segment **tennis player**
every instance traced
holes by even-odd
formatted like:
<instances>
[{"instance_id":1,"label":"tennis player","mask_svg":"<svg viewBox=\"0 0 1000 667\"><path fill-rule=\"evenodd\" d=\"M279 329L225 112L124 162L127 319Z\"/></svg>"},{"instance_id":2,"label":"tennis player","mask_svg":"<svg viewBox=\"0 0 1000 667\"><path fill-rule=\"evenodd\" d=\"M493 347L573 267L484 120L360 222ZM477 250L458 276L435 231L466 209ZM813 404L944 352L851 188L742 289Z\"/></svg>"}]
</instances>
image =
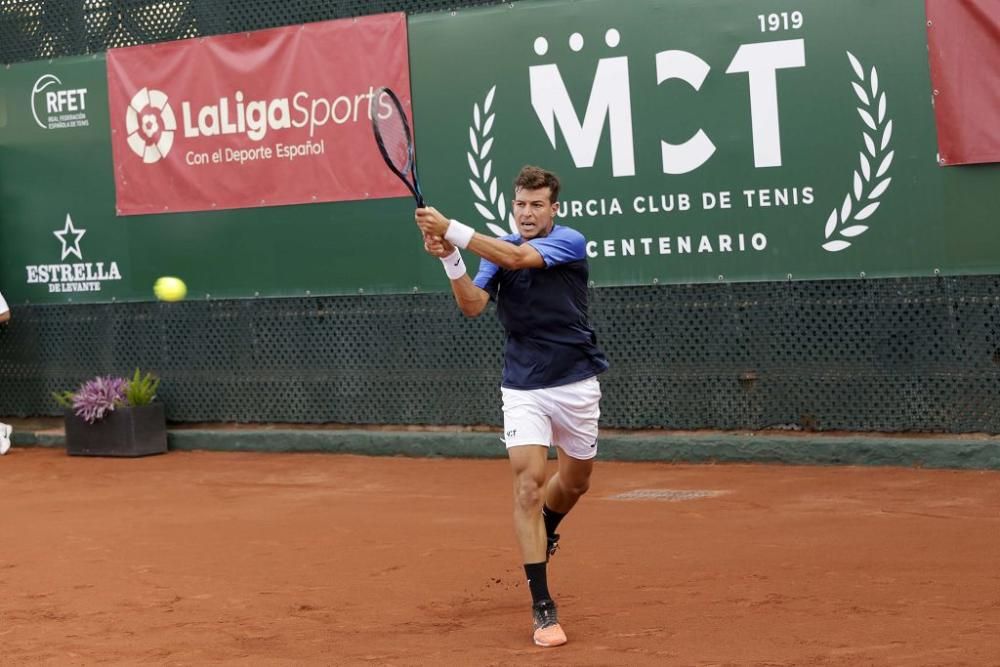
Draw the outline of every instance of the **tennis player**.
<instances>
[{"instance_id":1,"label":"tennis player","mask_svg":"<svg viewBox=\"0 0 1000 667\"><path fill-rule=\"evenodd\" d=\"M560 184L556 175L537 167L525 166L515 180L512 207L518 232L499 239L485 236L429 207L416 210L416 222L423 233L426 251L442 260L459 308L470 318L481 314L490 300L496 301L498 317L506 332L502 381L504 436L514 480L514 525L532 598L534 644L547 647L563 645L567 640L547 586L547 562L558 546L557 525L588 489L597 448L600 389L597 376L609 367L588 319L588 266L583 235L571 228L555 224ZM460 248L481 256L480 267L474 281L467 274ZM557 446L558 470L545 482L548 447Z\"/></svg>"},{"instance_id":2,"label":"tennis player","mask_svg":"<svg viewBox=\"0 0 1000 667\"><path fill-rule=\"evenodd\" d=\"M12 428L10 425L0 422L0 455L6 454L11 445L10 435L11 437ZM0 324L7 322L10 318L10 311L7 303L0 292Z\"/></svg>"}]
</instances>

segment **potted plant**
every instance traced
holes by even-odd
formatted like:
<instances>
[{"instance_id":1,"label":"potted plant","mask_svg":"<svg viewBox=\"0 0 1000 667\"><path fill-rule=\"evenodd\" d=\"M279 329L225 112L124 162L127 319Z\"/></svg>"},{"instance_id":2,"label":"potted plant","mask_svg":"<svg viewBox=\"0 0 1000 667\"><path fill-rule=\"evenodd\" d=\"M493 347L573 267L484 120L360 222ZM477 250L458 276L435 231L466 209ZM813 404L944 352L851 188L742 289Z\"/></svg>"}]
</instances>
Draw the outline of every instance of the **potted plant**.
<instances>
[{"instance_id":1,"label":"potted plant","mask_svg":"<svg viewBox=\"0 0 1000 667\"><path fill-rule=\"evenodd\" d=\"M136 457L167 452L166 420L163 404L155 401L160 379L152 373L143 374L137 369L131 379L110 376L94 378L82 384L76 392L63 392L54 394L55 400L63 406L67 451L69 455Z\"/></svg>"}]
</instances>

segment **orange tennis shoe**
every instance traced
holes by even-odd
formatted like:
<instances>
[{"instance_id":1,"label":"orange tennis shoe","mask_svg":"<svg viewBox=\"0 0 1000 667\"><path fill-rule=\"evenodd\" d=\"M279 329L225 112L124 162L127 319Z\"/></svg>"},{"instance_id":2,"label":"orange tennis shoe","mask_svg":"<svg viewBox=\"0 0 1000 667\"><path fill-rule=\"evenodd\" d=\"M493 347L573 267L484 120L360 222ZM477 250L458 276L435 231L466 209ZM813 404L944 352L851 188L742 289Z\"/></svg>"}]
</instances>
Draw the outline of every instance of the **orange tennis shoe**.
<instances>
[{"instance_id":1,"label":"orange tennis shoe","mask_svg":"<svg viewBox=\"0 0 1000 667\"><path fill-rule=\"evenodd\" d=\"M554 647L563 645L567 642L567 638L558 621L556 606L552 600L544 600L534 604L532 608L534 625L533 640L536 645L544 647Z\"/></svg>"}]
</instances>

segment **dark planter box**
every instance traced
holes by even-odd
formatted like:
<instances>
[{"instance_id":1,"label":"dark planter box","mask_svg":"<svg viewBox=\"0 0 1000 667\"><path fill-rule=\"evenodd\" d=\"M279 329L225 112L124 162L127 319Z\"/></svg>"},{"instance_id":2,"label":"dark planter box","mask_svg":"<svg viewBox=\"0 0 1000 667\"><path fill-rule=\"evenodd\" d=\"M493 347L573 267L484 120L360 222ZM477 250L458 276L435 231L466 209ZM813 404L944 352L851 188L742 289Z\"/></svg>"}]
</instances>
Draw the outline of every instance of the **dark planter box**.
<instances>
[{"instance_id":1,"label":"dark planter box","mask_svg":"<svg viewBox=\"0 0 1000 667\"><path fill-rule=\"evenodd\" d=\"M161 402L141 407L120 407L110 412L102 419L90 424L73 413L72 409L65 410L64 415L67 451L68 455L127 457L136 457L164 453L168 450L164 407Z\"/></svg>"}]
</instances>

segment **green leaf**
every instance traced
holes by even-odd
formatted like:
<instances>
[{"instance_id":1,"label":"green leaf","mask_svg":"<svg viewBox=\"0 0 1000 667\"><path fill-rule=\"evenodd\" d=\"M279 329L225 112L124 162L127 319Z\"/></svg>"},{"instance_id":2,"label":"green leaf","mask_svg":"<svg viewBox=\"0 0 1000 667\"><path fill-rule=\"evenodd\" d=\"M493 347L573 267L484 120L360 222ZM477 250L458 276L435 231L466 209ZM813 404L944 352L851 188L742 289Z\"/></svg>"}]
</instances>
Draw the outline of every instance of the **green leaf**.
<instances>
[{"instance_id":1,"label":"green leaf","mask_svg":"<svg viewBox=\"0 0 1000 667\"><path fill-rule=\"evenodd\" d=\"M68 408L72 408L75 395L75 393L71 391L64 391L60 392L52 392L51 394L54 399L61 407Z\"/></svg>"},{"instance_id":2,"label":"green leaf","mask_svg":"<svg viewBox=\"0 0 1000 667\"><path fill-rule=\"evenodd\" d=\"M137 367L132 378L128 383L126 390L126 401L129 406L136 407L148 405L155 400L160 381L159 377L148 371L144 376Z\"/></svg>"}]
</instances>

